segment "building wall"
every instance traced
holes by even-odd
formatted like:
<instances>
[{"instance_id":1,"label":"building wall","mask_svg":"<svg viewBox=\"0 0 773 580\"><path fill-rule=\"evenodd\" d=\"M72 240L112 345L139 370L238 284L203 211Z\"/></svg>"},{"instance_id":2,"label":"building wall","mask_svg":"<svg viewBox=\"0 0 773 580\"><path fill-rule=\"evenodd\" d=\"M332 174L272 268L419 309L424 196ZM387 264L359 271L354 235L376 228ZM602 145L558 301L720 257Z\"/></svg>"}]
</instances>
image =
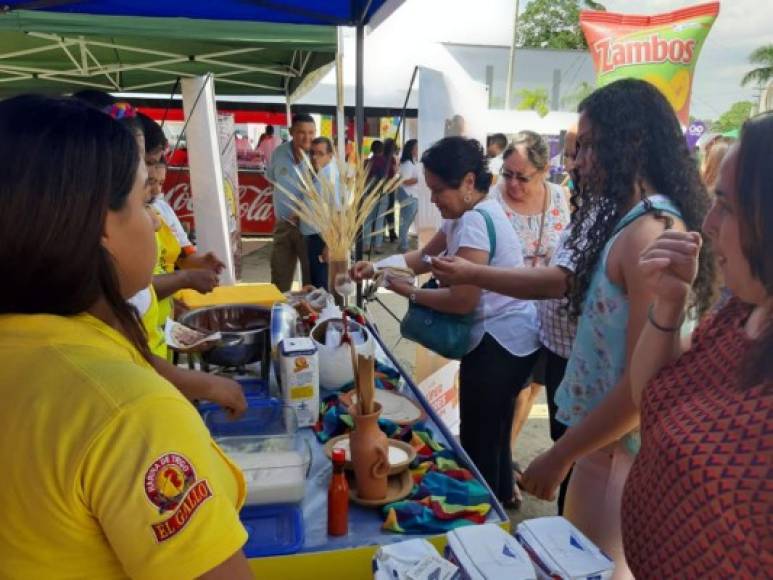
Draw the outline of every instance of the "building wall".
<instances>
[{"instance_id":1,"label":"building wall","mask_svg":"<svg viewBox=\"0 0 773 580\"><path fill-rule=\"evenodd\" d=\"M544 88L548 93L551 110L575 110L576 104L572 98L584 82L595 87L596 77L591 57L588 51L541 49L516 49L515 58L513 92L516 93L522 89L531 89ZM473 79L489 87L489 104L492 109L504 108L505 93L509 53L509 46L488 46L445 43L445 47ZM513 96L513 101L516 105L519 97Z\"/></svg>"}]
</instances>

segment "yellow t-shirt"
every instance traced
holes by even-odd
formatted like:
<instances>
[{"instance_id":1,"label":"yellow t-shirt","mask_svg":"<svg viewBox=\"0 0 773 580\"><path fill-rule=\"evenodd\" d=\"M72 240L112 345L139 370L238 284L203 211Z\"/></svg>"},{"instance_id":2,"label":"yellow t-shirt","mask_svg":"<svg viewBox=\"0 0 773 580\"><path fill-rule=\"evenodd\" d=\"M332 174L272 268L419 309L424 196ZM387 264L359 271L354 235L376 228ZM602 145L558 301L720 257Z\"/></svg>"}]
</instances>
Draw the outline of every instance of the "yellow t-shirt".
<instances>
[{"instance_id":1,"label":"yellow t-shirt","mask_svg":"<svg viewBox=\"0 0 773 580\"><path fill-rule=\"evenodd\" d=\"M152 284L147 289L150 301L146 311L141 314L141 319L148 338L148 345L152 353L164 359L168 358L169 350L167 345L164 331L164 327L160 326L159 313L159 304L155 290Z\"/></svg>"},{"instance_id":2,"label":"yellow t-shirt","mask_svg":"<svg viewBox=\"0 0 773 580\"><path fill-rule=\"evenodd\" d=\"M246 494L243 476L216 445L193 407L172 385L156 374L122 335L90 315L63 317L47 315L1 315L0 324L0 578L40 579L81 578L124 578L159 579L196 577L220 564L244 545L247 535L237 516Z\"/></svg>"},{"instance_id":3,"label":"yellow t-shirt","mask_svg":"<svg viewBox=\"0 0 773 580\"><path fill-rule=\"evenodd\" d=\"M156 266L154 270L154 275L169 273L175 272L175 265L181 254L182 249L174 233L170 227L159 214L160 227L156 233L157 250L158 258ZM157 301L157 307L158 325L162 328L164 327L168 318L173 318L174 314L174 307L173 296L169 296L163 299Z\"/></svg>"}]
</instances>

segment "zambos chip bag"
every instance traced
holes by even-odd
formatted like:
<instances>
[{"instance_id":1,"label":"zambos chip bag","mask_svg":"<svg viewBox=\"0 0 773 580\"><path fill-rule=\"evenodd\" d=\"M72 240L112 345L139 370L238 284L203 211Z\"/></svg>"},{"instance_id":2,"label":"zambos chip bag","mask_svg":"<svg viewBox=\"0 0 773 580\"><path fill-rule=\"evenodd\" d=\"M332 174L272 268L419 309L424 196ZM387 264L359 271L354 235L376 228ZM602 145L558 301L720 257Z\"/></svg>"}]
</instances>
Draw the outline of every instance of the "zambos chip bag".
<instances>
[{"instance_id":1,"label":"zambos chip bag","mask_svg":"<svg viewBox=\"0 0 773 580\"><path fill-rule=\"evenodd\" d=\"M689 123L689 110L694 70L702 46L719 12L719 2L685 8L665 14L650 16L638 16L595 11L583 11L580 15L580 23L589 46L597 74L597 83L599 87L623 78L638 78L648 81L661 91L672 105L681 124L686 127Z\"/></svg>"}]
</instances>

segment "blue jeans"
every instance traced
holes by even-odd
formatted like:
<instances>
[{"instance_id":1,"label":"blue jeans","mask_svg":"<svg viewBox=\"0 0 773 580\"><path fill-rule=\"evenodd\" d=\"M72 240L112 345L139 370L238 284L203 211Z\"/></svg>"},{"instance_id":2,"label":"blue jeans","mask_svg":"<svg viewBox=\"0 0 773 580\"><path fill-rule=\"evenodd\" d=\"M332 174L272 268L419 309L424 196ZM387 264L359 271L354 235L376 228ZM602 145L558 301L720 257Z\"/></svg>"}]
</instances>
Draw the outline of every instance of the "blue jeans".
<instances>
[{"instance_id":1,"label":"blue jeans","mask_svg":"<svg viewBox=\"0 0 773 580\"><path fill-rule=\"evenodd\" d=\"M399 235L399 251L403 253L407 252L409 248L408 243L408 231L416 216L418 209L418 200L405 192L403 188L400 188L397 194L397 200L400 206Z\"/></svg>"},{"instance_id":2,"label":"blue jeans","mask_svg":"<svg viewBox=\"0 0 773 580\"><path fill-rule=\"evenodd\" d=\"M310 279L310 283L317 288L323 288L327 289L328 281L328 264L319 260L326 244L318 234L304 236L308 256Z\"/></svg>"},{"instance_id":3,"label":"blue jeans","mask_svg":"<svg viewBox=\"0 0 773 580\"><path fill-rule=\"evenodd\" d=\"M371 211L363 227L363 246L366 253L370 249L375 249L379 250L382 248L384 229L384 215L388 207L388 196L382 196L378 202Z\"/></svg>"}]
</instances>

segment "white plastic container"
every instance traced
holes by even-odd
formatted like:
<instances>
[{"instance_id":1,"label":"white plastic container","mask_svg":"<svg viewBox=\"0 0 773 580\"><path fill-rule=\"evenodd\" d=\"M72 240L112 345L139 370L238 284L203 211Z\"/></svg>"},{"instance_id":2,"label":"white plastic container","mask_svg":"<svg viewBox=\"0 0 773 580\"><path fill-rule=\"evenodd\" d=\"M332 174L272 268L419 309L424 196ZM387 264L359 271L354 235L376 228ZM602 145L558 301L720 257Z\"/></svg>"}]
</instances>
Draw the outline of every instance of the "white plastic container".
<instances>
[{"instance_id":1,"label":"white plastic container","mask_svg":"<svg viewBox=\"0 0 773 580\"><path fill-rule=\"evenodd\" d=\"M447 559L460 568L463 579L476 580L535 580L537 575L529 556L516 539L495 524L484 524L458 528L447 533L448 542L445 553Z\"/></svg>"},{"instance_id":2,"label":"white plastic container","mask_svg":"<svg viewBox=\"0 0 773 580\"><path fill-rule=\"evenodd\" d=\"M317 349L313 341L308 338L284 338L279 345L279 365L281 377L282 393L285 404L295 410L299 427L308 427L317 423L319 419L319 367Z\"/></svg>"},{"instance_id":3,"label":"white plastic container","mask_svg":"<svg viewBox=\"0 0 773 580\"><path fill-rule=\"evenodd\" d=\"M526 550L533 562L540 580L562 579L567 580L578 580L583 579L604 580L611 578L614 571L614 562L565 518L557 516L527 520L518 525L516 537Z\"/></svg>"},{"instance_id":4,"label":"white plastic container","mask_svg":"<svg viewBox=\"0 0 773 580\"><path fill-rule=\"evenodd\" d=\"M310 455L308 447L304 445L302 440L294 435L272 437L260 436L232 436L217 439L218 444L241 469L244 475L247 489L246 505L260 505L284 503L300 503L305 495L305 483L310 461Z\"/></svg>"},{"instance_id":5,"label":"white plastic container","mask_svg":"<svg viewBox=\"0 0 773 580\"><path fill-rule=\"evenodd\" d=\"M320 387L330 391L338 391L345 385L353 381L353 373L350 348L348 344L340 345L340 337L334 345L327 342L327 331L330 323L342 327L341 319L329 319L318 323L312 330L310 335L319 353L320 377ZM355 353L367 356L373 356L374 350L374 342L367 328L354 321L349 319L348 324L349 331L355 334Z\"/></svg>"}]
</instances>

